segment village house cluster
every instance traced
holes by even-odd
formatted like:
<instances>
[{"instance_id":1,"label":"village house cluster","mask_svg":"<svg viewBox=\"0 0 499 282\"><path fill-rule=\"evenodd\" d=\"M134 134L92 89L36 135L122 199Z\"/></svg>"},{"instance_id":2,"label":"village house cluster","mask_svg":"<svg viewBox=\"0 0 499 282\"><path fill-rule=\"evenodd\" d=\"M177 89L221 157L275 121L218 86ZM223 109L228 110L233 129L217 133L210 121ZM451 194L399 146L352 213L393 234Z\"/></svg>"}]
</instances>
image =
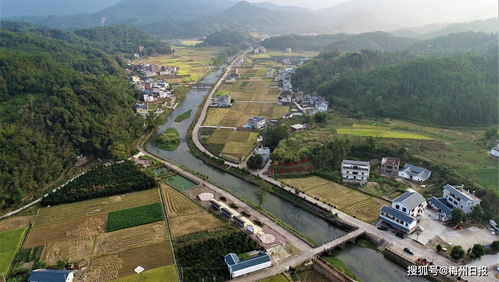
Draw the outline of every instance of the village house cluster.
<instances>
[{"instance_id":1,"label":"village house cluster","mask_svg":"<svg viewBox=\"0 0 499 282\"><path fill-rule=\"evenodd\" d=\"M149 112L154 111L159 114L163 112L162 107L166 107L171 106L175 102L175 98L171 89L170 85L164 80L155 80L151 78L148 78L144 80L137 76L132 76L131 79L137 90L141 91L140 101L135 105L136 112L144 116L146 116Z\"/></svg>"},{"instance_id":2,"label":"village house cluster","mask_svg":"<svg viewBox=\"0 0 499 282\"><path fill-rule=\"evenodd\" d=\"M148 78L151 77L159 76L176 75L177 71L178 71L178 67L174 66L163 66L155 64L140 64L134 66L134 70L141 75Z\"/></svg>"}]
</instances>

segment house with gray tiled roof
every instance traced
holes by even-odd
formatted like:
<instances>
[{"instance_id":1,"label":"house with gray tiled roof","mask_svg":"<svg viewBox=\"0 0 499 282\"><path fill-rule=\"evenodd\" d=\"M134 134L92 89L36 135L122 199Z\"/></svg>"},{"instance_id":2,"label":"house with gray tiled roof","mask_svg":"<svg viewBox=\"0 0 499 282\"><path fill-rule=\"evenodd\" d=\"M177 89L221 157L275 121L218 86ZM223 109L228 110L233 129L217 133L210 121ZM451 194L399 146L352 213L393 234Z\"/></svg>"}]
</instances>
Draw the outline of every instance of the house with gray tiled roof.
<instances>
[{"instance_id":1,"label":"house with gray tiled roof","mask_svg":"<svg viewBox=\"0 0 499 282\"><path fill-rule=\"evenodd\" d=\"M414 231L416 227L418 218L421 216L427 205L426 201L423 196L416 192L406 192L392 201L392 206L385 206L381 208L380 216L380 220L393 227L398 230L408 233L410 233Z\"/></svg>"},{"instance_id":2,"label":"house with gray tiled roof","mask_svg":"<svg viewBox=\"0 0 499 282\"><path fill-rule=\"evenodd\" d=\"M403 169L398 172L398 176L412 181L421 183L424 182L429 179L431 175L431 171L428 170L424 168L419 167L409 164L406 163L403 168Z\"/></svg>"},{"instance_id":3,"label":"house with gray tiled roof","mask_svg":"<svg viewBox=\"0 0 499 282\"><path fill-rule=\"evenodd\" d=\"M443 191L443 196L447 201L448 205L452 206L452 208L456 208L460 209L467 215L471 214L474 207L480 205L481 200L477 197L473 193L462 188L451 186L453 185L445 184Z\"/></svg>"}]
</instances>

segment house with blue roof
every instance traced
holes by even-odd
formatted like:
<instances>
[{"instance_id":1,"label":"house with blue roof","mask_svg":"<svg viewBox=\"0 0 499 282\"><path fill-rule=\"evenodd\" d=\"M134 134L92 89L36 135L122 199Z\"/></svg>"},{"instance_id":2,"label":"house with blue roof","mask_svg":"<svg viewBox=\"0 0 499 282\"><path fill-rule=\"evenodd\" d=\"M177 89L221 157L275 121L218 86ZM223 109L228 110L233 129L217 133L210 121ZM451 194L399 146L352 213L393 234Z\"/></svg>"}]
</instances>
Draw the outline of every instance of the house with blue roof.
<instances>
[{"instance_id":1,"label":"house with blue roof","mask_svg":"<svg viewBox=\"0 0 499 282\"><path fill-rule=\"evenodd\" d=\"M234 278L263 269L267 268L272 266L271 256L266 253L261 253L255 256L242 260L240 260L236 253L228 253L224 258L226 264L228 268L231 278Z\"/></svg>"},{"instance_id":2,"label":"house with blue roof","mask_svg":"<svg viewBox=\"0 0 499 282\"><path fill-rule=\"evenodd\" d=\"M29 282L72 282L74 277L74 270L59 270L41 269L37 269L32 272L28 279Z\"/></svg>"},{"instance_id":3,"label":"house with blue roof","mask_svg":"<svg viewBox=\"0 0 499 282\"><path fill-rule=\"evenodd\" d=\"M423 196L416 192L406 192L392 201L392 206L382 206L380 214L380 220L396 229L406 233L412 233L417 227L418 218L421 216L427 205L426 201Z\"/></svg>"}]
</instances>

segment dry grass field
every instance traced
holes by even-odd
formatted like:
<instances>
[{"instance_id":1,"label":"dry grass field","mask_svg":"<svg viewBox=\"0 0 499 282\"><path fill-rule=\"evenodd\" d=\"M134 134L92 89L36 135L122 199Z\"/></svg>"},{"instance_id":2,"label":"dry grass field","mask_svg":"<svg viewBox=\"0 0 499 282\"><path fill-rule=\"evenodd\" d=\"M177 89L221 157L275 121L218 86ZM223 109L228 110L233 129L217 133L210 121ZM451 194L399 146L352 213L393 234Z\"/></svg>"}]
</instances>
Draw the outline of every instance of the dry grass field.
<instances>
[{"instance_id":1,"label":"dry grass field","mask_svg":"<svg viewBox=\"0 0 499 282\"><path fill-rule=\"evenodd\" d=\"M204 125L211 126L216 126L239 127L247 124L249 118L256 116L262 116L268 119L274 119L282 117L285 113L289 112L289 106L279 106L274 103L239 103L236 101L231 108L210 108L206 119L205 120Z\"/></svg>"},{"instance_id":2,"label":"dry grass field","mask_svg":"<svg viewBox=\"0 0 499 282\"><path fill-rule=\"evenodd\" d=\"M31 216L11 216L13 217L8 217L8 218L1 221L0 222L0 232L16 229L28 227L33 217Z\"/></svg>"},{"instance_id":3,"label":"dry grass field","mask_svg":"<svg viewBox=\"0 0 499 282\"><path fill-rule=\"evenodd\" d=\"M31 248L48 244L52 242L73 239L87 239L94 235L105 232L106 214L103 213L98 215L90 217L82 218L44 225L37 225L31 228L24 245L25 248Z\"/></svg>"},{"instance_id":4,"label":"dry grass field","mask_svg":"<svg viewBox=\"0 0 499 282\"><path fill-rule=\"evenodd\" d=\"M164 241L168 239L168 234L166 231L166 227L164 222L157 222L149 224L143 225L106 233L96 239L95 246L95 256L123 251L127 249L135 248Z\"/></svg>"},{"instance_id":5,"label":"dry grass field","mask_svg":"<svg viewBox=\"0 0 499 282\"><path fill-rule=\"evenodd\" d=\"M296 187L303 191L308 195L319 198L322 202L330 203L340 210L363 221L371 223L377 220L381 206L390 204L389 202L363 193L331 181L326 180L315 176L310 177L291 179L282 179L281 181L291 186Z\"/></svg>"},{"instance_id":6,"label":"dry grass field","mask_svg":"<svg viewBox=\"0 0 499 282\"><path fill-rule=\"evenodd\" d=\"M224 84L220 87L220 91L230 93L232 99L236 101L276 101L278 97L279 93L279 89L275 88L270 88L270 85L273 83L271 79L259 78L253 78L250 80L239 80L235 83L229 84Z\"/></svg>"},{"instance_id":7,"label":"dry grass field","mask_svg":"<svg viewBox=\"0 0 499 282\"><path fill-rule=\"evenodd\" d=\"M210 137L208 138L207 143L212 144L223 146L220 153L224 155L229 155L238 159L243 159L247 157L253 150L256 145L256 140L259 133L248 131L225 129L216 129Z\"/></svg>"},{"instance_id":8,"label":"dry grass field","mask_svg":"<svg viewBox=\"0 0 499 282\"><path fill-rule=\"evenodd\" d=\"M161 188L164 196L164 202L166 205L165 209L168 215L168 220L171 228L172 236L176 238L186 235L216 228L224 224L224 223L196 204L186 196L165 184L161 184Z\"/></svg>"},{"instance_id":9,"label":"dry grass field","mask_svg":"<svg viewBox=\"0 0 499 282\"><path fill-rule=\"evenodd\" d=\"M71 220L79 218L93 216L101 213L105 213L159 202L159 194L157 188L143 191L131 193L122 195L96 199L68 204L59 205L52 207L44 208L40 209L34 224L35 226Z\"/></svg>"},{"instance_id":10,"label":"dry grass field","mask_svg":"<svg viewBox=\"0 0 499 282\"><path fill-rule=\"evenodd\" d=\"M174 264L172 251L170 241L166 241L158 243L149 245L144 247L131 249L123 252L117 253L118 257L122 259L124 263L118 273L118 277L128 276L135 273L134 269L139 265L147 269L153 269L161 266L170 265Z\"/></svg>"}]
</instances>

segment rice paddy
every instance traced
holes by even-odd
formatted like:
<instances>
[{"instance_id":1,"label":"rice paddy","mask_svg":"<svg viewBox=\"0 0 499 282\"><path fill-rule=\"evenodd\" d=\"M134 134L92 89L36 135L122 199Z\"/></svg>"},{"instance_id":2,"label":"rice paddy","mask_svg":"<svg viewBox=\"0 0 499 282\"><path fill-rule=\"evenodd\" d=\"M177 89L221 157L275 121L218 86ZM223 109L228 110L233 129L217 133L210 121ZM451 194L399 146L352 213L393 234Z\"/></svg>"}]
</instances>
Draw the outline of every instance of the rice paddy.
<instances>
[{"instance_id":1,"label":"rice paddy","mask_svg":"<svg viewBox=\"0 0 499 282\"><path fill-rule=\"evenodd\" d=\"M336 130L337 134L342 135L349 135L369 137L385 138L406 139L429 140L433 140L432 138L422 135L414 133L398 131L390 130L367 128L338 128Z\"/></svg>"}]
</instances>

